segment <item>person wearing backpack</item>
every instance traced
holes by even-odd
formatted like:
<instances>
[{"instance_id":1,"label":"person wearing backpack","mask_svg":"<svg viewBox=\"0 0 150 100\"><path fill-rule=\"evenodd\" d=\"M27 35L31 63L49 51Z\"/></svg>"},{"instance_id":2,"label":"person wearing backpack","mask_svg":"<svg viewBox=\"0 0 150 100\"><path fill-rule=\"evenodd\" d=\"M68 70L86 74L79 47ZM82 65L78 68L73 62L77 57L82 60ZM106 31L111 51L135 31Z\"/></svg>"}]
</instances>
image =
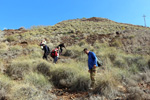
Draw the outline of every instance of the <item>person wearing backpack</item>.
<instances>
[{"instance_id":1,"label":"person wearing backpack","mask_svg":"<svg viewBox=\"0 0 150 100\"><path fill-rule=\"evenodd\" d=\"M89 71L88 71L90 74L91 81L90 90L91 90L95 88L96 78L95 79L97 70L96 69L98 65L97 62L97 58L95 53L90 51L86 48L82 51L84 51L84 53L88 55L88 65Z\"/></svg>"},{"instance_id":2,"label":"person wearing backpack","mask_svg":"<svg viewBox=\"0 0 150 100\"><path fill-rule=\"evenodd\" d=\"M58 61L60 47L56 47L56 48L52 50L51 55L51 56L54 60L53 61L56 65L57 59Z\"/></svg>"},{"instance_id":3,"label":"person wearing backpack","mask_svg":"<svg viewBox=\"0 0 150 100\"><path fill-rule=\"evenodd\" d=\"M63 51L63 48L67 49L66 48L64 44L64 43L62 43L57 46L60 47L60 55Z\"/></svg>"},{"instance_id":4,"label":"person wearing backpack","mask_svg":"<svg viewBox=\"0 0 150 100\"><path fill-rule=\"evenodd\" d=\"M50 51L49 47L47 45L43 44L42 44L44 53L43 55L43 59L46 59L47 61L47 56L49 55Z\"/></svg>"}]
</instances>

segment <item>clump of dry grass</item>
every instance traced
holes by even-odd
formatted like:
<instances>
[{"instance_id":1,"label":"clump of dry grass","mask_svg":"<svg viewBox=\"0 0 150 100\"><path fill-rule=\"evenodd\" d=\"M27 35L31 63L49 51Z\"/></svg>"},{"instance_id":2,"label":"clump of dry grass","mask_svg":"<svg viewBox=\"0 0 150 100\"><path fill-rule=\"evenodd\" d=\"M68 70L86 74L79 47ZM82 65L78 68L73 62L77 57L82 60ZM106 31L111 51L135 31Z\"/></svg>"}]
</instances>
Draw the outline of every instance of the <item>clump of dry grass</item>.
<instances>
[{"instance_id":1,"label":"clump of dry grass","mask_svg":"<svg viewBox=\"0 0 150 100\"><path fill-rule=\"evenodd\" d=\"M10 76L15 79L23 79L24 75L27 74L32 71L33 65L32 61L28 60L23 60L25 61L13 61L11 64L11 66L10 64L6 71L6 73Z\"/></svg>"},{"instance_id":2,"label":"clump of dry grass","mask_svg":"<svg viewBox=\"0 0 150 100\"><path fill-rule=\"evenodd\" d=\"M9 42L12 42L17 40L17 38L16 37L11 35L12 36L7 36L6 40Z\"/></svg>"},{"instance_id":3,"label":"clump of dry grass","mask_svg":"<svg viewBox=\"0 0 150 100\"><path fill-rule=\"evenodd\" d=\"M0 98L1 100L5 99L9 99L10 97L11 89L14 83L6 76L0 73Z\"/></svg>"},{"instance_id":4,"label":"clump of dry grass","mask_svg":"<svg viewBox=\"0 0 150 100\"><path fill-rule=\"evenodd\" d=\"M52 70L52 65L46 61L42 60L40 60L38 62L37 61L36 70L44 75L49 76L50 74L50 70Z\"/></svg>"},{"instance_id":5,"label":"clump of dry grass","mask_svg":"<svg viewBox=\"0 0 150 100\"><path fill-rule=\"evenodd\" d=\"M25 76L25 80L24 78L25 83L29 83L29 84L33 85L39 89L44 90L42 91L48 90L46 91L51 90L52 86L52 85L49 81L47 77L41 74L33 72L32 72L26 75Z\"/></svg>"},{"instance_id":6,"label":"clump of dry grass","mask_svg":"<svg viewBox=\"0 0 150 100\"><path fill-rule=\"evenodd\" d=\"M18 100L51 100L56 99L56 96L52 94L48 93L44 91L39 90L35 87L29 84L20 84L16 85L13 89L13 93L11 94L13 99Z\"/></svg>"},{"instance_id":7,"label":"clump of dry grass","mask_svg":"<svg viewBox=\"0 0 150 100\"><path fill-rule=\"evenodd\" d=\"M89 84L90 83L89 76L86 74L88 74L87 69L85 71L85 67L83 67L81 63L77 63L73 61L72 62L64 64L57 64L57 66L53 66L55 67L50 71L51 75L51 81L54 85L55 87L60 88L67 88L71 90L72 91L83 91L88 90Z\"/></svg>"}]
</instances>

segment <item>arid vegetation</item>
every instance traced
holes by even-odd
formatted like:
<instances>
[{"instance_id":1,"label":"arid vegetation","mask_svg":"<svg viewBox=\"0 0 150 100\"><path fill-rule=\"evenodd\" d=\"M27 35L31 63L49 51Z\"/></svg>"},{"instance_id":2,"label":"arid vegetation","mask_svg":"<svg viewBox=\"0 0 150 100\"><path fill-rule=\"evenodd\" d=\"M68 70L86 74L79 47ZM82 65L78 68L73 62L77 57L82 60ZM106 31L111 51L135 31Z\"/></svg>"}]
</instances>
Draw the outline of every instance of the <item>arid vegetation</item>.
<instances>
[{"instance_id":1,"label":"arid vegetation","mask_svg":"<svg viewBox=\"0 0 150 100\"><path fill-rule=\"evenodd\" d=\"M149 95L150 91L150 77L149 73L150 69L150 28L146 28L141 26L136 26L128 24L117 23L113 21L107 19L94 17L94 18L85 19L87 18L72 20L64 21L57 24L53 26L34 26L30 29L26 30L25 29L17 30L8 30L0 31L1 36L0 41L0 99L5 100L52 100L61 99L64 97L64 99L91 100L99 99L100 100L110 100L115 99L122 100L120 99L137 100L150 99ZM101 58L104 64L102 67L98 68L97 79L97 83L96 87L93 91L89 91L90 80L88 71L87 62L87 56L82 52L84 48L88 48L90 50L96 52L97 57ZM60 57L57 64L53 64L52 59L49 55L48 62L42 59L43 52L38 44L45 38L48 46L52 49L60 43L63 42L67 45L67 48ZM65 97L65 93L69 93L66 95L69 97ZM3 31L6 34L2 34Z\"/></svg>"}]
</instances>

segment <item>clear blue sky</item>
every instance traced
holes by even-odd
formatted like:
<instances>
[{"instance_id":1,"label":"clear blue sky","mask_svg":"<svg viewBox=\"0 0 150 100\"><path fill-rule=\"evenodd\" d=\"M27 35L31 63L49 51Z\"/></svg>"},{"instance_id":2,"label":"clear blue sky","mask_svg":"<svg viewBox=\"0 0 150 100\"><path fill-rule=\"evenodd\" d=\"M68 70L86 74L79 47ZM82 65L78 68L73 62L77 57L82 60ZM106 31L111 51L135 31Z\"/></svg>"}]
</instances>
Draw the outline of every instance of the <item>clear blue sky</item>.
<instances>
[{"instance_id":1,"label":"clear blue sky","mask_svg":"<svg viewBox=\"0 0 150 100\"><path fill-rule=\"evenodd\" d=\"M150 0L0 0L0 29L3 30L4 28L11 29L16 29L23 26L26 28L30 28L31 26L46 25L53 25L64 20L80 18L87 17L85 18L96 17L101 17L110 19L117 22L128 23L138 25L144 25L144 20L142 16L143 16L144 13L146 16L147 26L150 26Z\"/></svg>"}]
</instances>

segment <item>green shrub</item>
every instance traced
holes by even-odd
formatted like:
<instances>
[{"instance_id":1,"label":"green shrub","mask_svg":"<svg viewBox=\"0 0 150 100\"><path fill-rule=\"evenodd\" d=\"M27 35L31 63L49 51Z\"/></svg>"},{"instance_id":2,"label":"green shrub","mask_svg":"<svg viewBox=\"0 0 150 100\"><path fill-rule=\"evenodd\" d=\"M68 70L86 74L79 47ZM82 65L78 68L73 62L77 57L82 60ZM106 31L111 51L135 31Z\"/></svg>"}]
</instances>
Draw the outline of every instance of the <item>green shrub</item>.
<instances>
[{"instance_id":1,"label":"green shrub","mask_svg":"<svg viewBox=\"0 0 150 100\"><path fill-rule=\"evenodd\" d=\"M11 46L9 49L11 50L9 51L16 52L22 51L22 47L18 45L14 45L16 46Z\"/></svg>"},{"instance_id":2,"label":"green shrub","mask_svg":"<svg viewBox=\"0 0 150 100\"><path fill-rule=\"evenodd\" d=\"M128 65L126 63L123 58L119 57L117 57L113 63L115 67L117 67L127 69Z\"/></svg>"},{"instance_id":3,"label":"green shrub","mask_svg":"<svg viewBox=\"0 0 150 100\"><path fill-rule=\"evenodd\" d=\"M13 87L13 82L6 76L2 74L0 74L0 99L3 100L7 99L5 100L10 99L10 95L9 95L11 91L12 85Z\"/></svg>"},{"instance_id":4,"label":"green shrub","mask_svg":"<svg viewBox=\"0 0 150 100\"><path fill-rule=\"evenodd\" d=\"M122 47L123 45L120 39L115 39L111 44L111 46L118 47Z\"/></svg>"},{"instance_id":5,"label":"green shrub","mask_svg":"<svg viewBox=\"0 0 150 100\"><path fill-rule=\"evenodd\" d=\"M38 89L33 86L29 84L24 84L26 85L22 84L24 85L18 85L14 87L14 92L12 94L12 98L15 100L52 100L57 99L55 95L53 95L53 94L38 90Z\"/></svg>"},{"instance_id":6,"label":"green shrub","mask_svg":"<svg viewBox=\"0 0 150 100\"><path fill-rule=\"evenodd\" d=\"M6 43L0 43L0 50L1 50L5 49L5 51L8 47Z\"/></svg>"},{"instance_id":7,"label":"green shrub","mask_svg":"<svg viewBox=\"0 0 150 100\"><path fill-rule=\"evenodd\" d=\"M58 88L67 88L71 90L72 91L84 91L88 90L89 85L90 81L89 83L90 80L88 75L86 74L88 74L84 67L82 69L81 64L79 67L78 63L72 62L69 63L71 64L63 64L57 65L57 67L52 70L51 71L51 82L53 82L54 86Z\"/></svg>"},{"instance_id":8,"label":"green shrub","mask_svg":"<svg viewBox=\"0 0 150 100\"><path fill-rule=\"evenodd\" d=\"M8 48L8 47L5 43L1 43L0 46L0 54L2 54L6 52L7 52Z\"/></svg>"},{"instance_id":9,"label":"green shrub","mask_svg":"<svg viewBox=\"0 0 150 100\"><path fill-rule=\"evenodd\" d=\"M59 88L67 88L65 87L70 88L72 84L76 79L77 77L77 69L73 68L75 69L68 67L64 67L62 66L61 68L57 68L51 72L52 78L51 79L54 85Z\"/></svg>"},{"instance_id":10,"label":"green shrub","mask_svg":"<svg viewBox=\"0 0 150 100\"><path fill-rule=\"evenodd\" d=\"M12 42L17 40L17 38L13 36L8 36L6 40L9 42Z\"/></svg>"},{"instance_id":11,"label":"green shrub","mask_svg":"<svg viewBox=\"0 0 150 100\"><path fill-rule=\"evenodd\" d=\"M49 76L50 74L50 70L52 70L52 66L51 68L52 65L46 61L42 60L40 62L40 59L37 63L37 65L36 70L44 75Z\"/></svg>"},{"instance_id":12,"label":"green shrub","mask_svg":"<svg viewBox=\"0 0 150 100\"><path fill-rule=\"evenodd\" d=\"M10 64L6 71L8 75L15 79L22 79L23 78L25 74L27 74L32 71L33 65L32 61L28 60L23 60L25 61L13 61L11 64L11 66Z\"/></svg>"},{"instance_id":13,"label":"green shrub","mask_svg":"<svg viewBox=\"0 0 150 100\"><path fill-rule=\"evenodd\" d=\"M86 73L81 73L83 74L79 74L77 78L73 84L72 85L71 90L74 91L87 91L89 89L90 83L90 77L87 76L90 76Z\"/></svg>"},{"instance_id":14,"label":"green shrub","mask_svg":"<svg viewBox=\"0 0 150 100\"><path fill-rule=\"evenodd\" d=\"M129 67L129 71L133 72L131 71L135 72L133 73L140 71L144 71L146 67L147 68L148 67L148 63L146 59L142 57L138 56L128 56L124 58L127 63Z\"/></svg>"},{"instance_id":15,"label":"green shrub","mask_svg":"<svg viewBox=\"0 0 150 100\"><path fill-rule=\"evenodd\" d=\"M51 90L52 85L51 84L46 77L45 77L41 74L35 73L31 72L33 73L30 73L26 75L25 76L25 82L30 83L30 84L35 86L36 87L40 89L43 89L49 91L47 90Z\"/></svg>"}]
</instances>

